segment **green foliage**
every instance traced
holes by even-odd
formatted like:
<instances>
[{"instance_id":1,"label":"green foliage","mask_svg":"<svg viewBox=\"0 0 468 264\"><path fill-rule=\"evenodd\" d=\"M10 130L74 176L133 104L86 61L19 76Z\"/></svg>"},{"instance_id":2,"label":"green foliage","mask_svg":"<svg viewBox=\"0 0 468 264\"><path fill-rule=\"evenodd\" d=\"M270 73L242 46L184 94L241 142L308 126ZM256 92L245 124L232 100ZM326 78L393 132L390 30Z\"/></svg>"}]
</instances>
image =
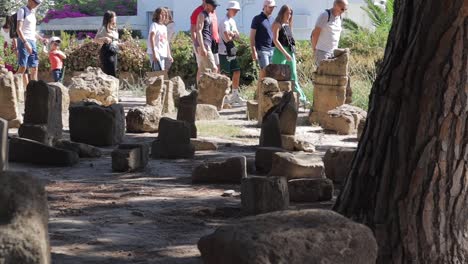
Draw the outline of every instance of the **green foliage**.
<instances>
[{"instance_id":1,"label":"green foliage","mask_svg":"<svg viewBox=\"0 0 468 264\"><path fill-rule=\"evenodd\" d=\"M174 62L170 70L169 75L174 76L179 76L185 81L187 85L191 85L196 83L196 78L197 66L196 59L193 53L192 42L189 34L185 32L179 32L171 44L171 51ZM146 46L146 43L143 45Z\"/></svg>"},{"instance_id":2,"label":"green foliage","mask_svg":"<svg viewBox=\"0 0 468 264\"><path fill-rule=\"evenodd\" d=\"M259 69L257 65L252 59L251 51L250 46L250 41L249 37L245 35L241 35L240 41L237 41L236 46L238 50L237 54L240 67L241 71L241 84L248 85L257 79L259 71Z\"/></svg>"},{"instance_id":3,"label":"green foliage","mask_svg":"<svg viewBox=\"0 0 468 264\"><path fill-rule=\"evenodd\" d=\"M374 4L373 0L365 0L367 6L361 7L366 13L371 20L372 23L376 30L383 30L389 32L391 25L392 25L394 9L393 10L394 4L394 0L386 0L386 6L384 9Z\"/></svg>"}]
</instances>

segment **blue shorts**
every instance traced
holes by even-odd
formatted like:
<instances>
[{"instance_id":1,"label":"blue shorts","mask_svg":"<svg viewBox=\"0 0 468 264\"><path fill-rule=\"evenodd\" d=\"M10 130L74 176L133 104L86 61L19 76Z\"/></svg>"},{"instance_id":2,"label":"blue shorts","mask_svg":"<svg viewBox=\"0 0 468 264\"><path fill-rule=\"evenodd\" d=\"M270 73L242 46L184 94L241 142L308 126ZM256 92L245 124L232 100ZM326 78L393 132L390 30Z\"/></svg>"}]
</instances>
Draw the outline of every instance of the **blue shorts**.
<instances>
[{"instance_id":1,"label":"blue shorts","mask_svg":"<svg viewBox=\"0 0 468 264\"><path fill-rule=\"evenodd\" d=\"M32 54L29 54L23 43L19 38L18 40L18 65L21 67L33 68L37 68L39 63L36 41L32 40L27 40L33 51Z\"/></svg>"},{"instance_id":2,"label":"blue shorts","mask_svg":"<svg viewBox=\"0 0 468 264\"><path fill-rule=\"evenodd\" d=\"M271 50L261 51L257 51L259 65L261 69L263 69L270 64L271 64L272 60L273 54L274 49L272 48Z\"/></svg>"}]
</instances>

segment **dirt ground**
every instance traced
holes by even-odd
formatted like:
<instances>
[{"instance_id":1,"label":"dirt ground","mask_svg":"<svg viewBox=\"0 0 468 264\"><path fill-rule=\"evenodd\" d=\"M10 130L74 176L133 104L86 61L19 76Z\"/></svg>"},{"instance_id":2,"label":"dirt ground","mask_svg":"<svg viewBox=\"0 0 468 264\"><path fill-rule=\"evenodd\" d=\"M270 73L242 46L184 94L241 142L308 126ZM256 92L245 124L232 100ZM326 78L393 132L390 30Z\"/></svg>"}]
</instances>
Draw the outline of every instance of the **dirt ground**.
<instances>
[{"instance_id":1,"label":"dirt ground","mask_svg":"<svg viewBox=\"0 0 468 264\"><path fill-rule=\"evenodd\" d=\"M202 263L197 246L199 238L212 232L218 227L236 221L240 218L240 196L222 197L224 190L240 191L240 185L191 185L191 172L194 167L207 161L242 155L253 159L260 131L255 125L256 121L248 121L245 117L245 108L235 108L221 112L221 119L211 123L239 126L243 132L242 136L228 138L224 135L207 138L219 143L219 150L197 152L194 160L150 160L145 171L136 173L112 173L110 154L113 148L103 148L104 156L98 159L81 159L78 165L70 168L41 167L15 163L9 164L12 169L29 171L44 181L48 194L50 219L49 228L53 263L59 264L112 263L142 263L189 264ZM315 144L317 149L316 155L322 156L327 149L334 146L356 146L355 136L340 136L326 133L319 127L305 125L298 127L297 137ZM151 143L157 134L126 134L125 143L140 142ZM314 204L292 204L290 209L317 208L330 208L333 201ZM143 98L126 98L122 101L127 107L145 103ZM306 112L301 114L300 124L305 124Z\"/></svg>"}]
</instances>

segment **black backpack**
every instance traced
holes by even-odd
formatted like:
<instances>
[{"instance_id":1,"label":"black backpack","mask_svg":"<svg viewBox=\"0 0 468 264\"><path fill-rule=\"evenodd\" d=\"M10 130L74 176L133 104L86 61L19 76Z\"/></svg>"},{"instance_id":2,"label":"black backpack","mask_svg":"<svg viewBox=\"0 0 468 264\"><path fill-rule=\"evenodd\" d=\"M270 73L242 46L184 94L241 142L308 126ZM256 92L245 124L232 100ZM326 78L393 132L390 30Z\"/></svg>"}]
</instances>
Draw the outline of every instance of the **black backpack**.
<instances>
[{"instance_id":1,"label":"black backpack","mask_svg":"<svg viewBox=\"0 0 468 264\"><path fill-rule=\"evenodd\" d=\"M17 18L18 14L16 13L9 17L9 24L10 30L9 32L10 38L15 39L13 38L18 38L17 29ZM26 7L22 7L22 8L24 12L24 20L26 17Z\"/></svg>"},{"instance_id":2,"label":"black backpack","mask_svg":"<svg viewBox=\"0 0 468 264\"><path fill-rule=\"evenodd\" d=\"M326 9L327 15L328 13L328 18L327 22L330 22L331 14L331 9ZM341 19L342 19L341 15L340 18Z\"/></svg>"}]
</instances>

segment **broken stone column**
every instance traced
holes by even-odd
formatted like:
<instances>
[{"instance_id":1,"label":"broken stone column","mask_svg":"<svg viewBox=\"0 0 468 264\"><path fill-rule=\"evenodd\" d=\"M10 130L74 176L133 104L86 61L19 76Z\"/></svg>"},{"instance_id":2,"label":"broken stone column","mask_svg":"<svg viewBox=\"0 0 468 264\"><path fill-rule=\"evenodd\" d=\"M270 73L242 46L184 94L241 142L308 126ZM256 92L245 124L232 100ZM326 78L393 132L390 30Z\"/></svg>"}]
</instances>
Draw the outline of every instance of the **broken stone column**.
<instances>
[{"instance_id":1,"label":"broken stone column","mask_svg":"<svg viewBox=\"0 0 468 264\"><path fill-rule=\"evenodd\" d=\"M205 72L201 77L198 86L198 93L199 91L198 100L198 104L210 104L216 106L219 111L223 109L224 101L225 97L228 93L231 85L231 81L229 77L217 73Z\"/></svg>"},{"instance_id":2,"label":"broken stone column","mask_svg":"<svg viewBox=\"0 0 468 264\"><path fill-rule=\"evenodd\" d=\"M167 118L161 118L159 126L159 134L157 139L153 142L151 154L153 159L186 159L193 158L195 153L194 147L190 140L190 136L191 130L190 124L184 121L180 121Z\"/></svg>"},{"instance_id":3,"label":"broken stone column","mask_svg":"<svg viewBox=\"0 0 468 264\"><path fill-rule=\"evenodd\" d=\"M355 106L345 104L327 112L327 115L324 115L322 119L320 124L324 129L334 131L339 134L346 135L353 134L357 133L359 124L361 120L367 118L367 112L360 108Z\"/></svg>"},{"instance_id":4,"label":"broken stone column","mask_svg":"<svg viewBox=\"0 0 468 264\"><path fill-rule=\"evenodd\" d=\"M170 79L173 84L173 94L174 104L176 108L179 108L179 98L185 96L189 94L189 93L186 89L185 83L184 82L181 77L177 76Z\"/></svg>"},{"instance_id":5,"label":"broken stone column","mask_svg":"<svg viewBox=\"0 0 468 264\"><path fill-rule=\"evenodd\" d=\"M19 129L18 133L20 137L30 139L52 146L54 140L60 139L62 135L62 131L63 127L62 122L62 89L55 85L53 86L49 85L43 81L32 81L28 82L25 106L24 122Z\"/></svg>"},{"instance_id":6,"label":"broken stone column","mask_svg":"<svg viewBox=\"0 0 468 264\"><path fill-rule=\"evenodd\" d=\"M70 101L69 92L68 88L63 85L62 83L58 82L51 82L53 83L48 83L48 85L56 89L59 89L61 92L62 104L61 102L62 114L62 123L63 127L69 127L69 111Z\"/></svg>"},{"instance_id":7,"label":"broken stone column","mask_svg":"<svg viewBox=\"0 0 468 264\"><path fill-rule=\"evenodd\" d=\"M8 168L8 122L4 119L0 118L0 173L7 170Z\"/></svg>"},{"instance_id":8,"label":"broken stone column","mask_svg":"<svg viewBox=\"0 0 468 264\"><path fill-rule=\"evenodd\" d=\"M281 152L277 152L272 155L272 167L268 175L271 176L280 176L287 177L288 180L294 179L305 178L325 178L324 171L324 165L322 159L317 155L300 152L296 153Z\"/></svg>"},{"instance_id":9,"label":"broken stone column","mask_svg":"<svg viewBox=\"0 0 468 264\"><path fill-rule=\"evenodd\" d=\"M218 162L213 162L205 163L195 168L192 174L192 183L220 183L218 184L229 183L240 184L243 178L247 177L247 170L246 168L247 164L246 157L236 157L230 158L224 161Z\"/></svg>"},{"instance_id":10,"label":"broken stone column","mask_svg":"<svg viewBox=\"0 0 468 264\"><path fill-rule=\"evenodd\" d=\"M348 63L349 53L349 49L340 49L334 51L335 57L330 59L323 60L317 70L313 77L314 89L314 102L313 107L311 110L309 118L311 123L317 123L321 125L323 120L327 114L327 112L336 108L346 103L347 101L347 90L349 90L348 95L348 101L350 101L351 95L350 87L348 87L349 79Z\"/></svg>"},{"instance_id":11,"label":"broken stone column","mask_svg":"<svg viewBox=\"0 0 468 264\"><path fill-rule=\"evenodd\" d=\"M324 178L320 179L313 179L307 178L305 179L296 179L288 181L288 188L291 202L311 202L328 201L333 198L333 182L329 179Z\"/></svg>"},{"instance_id":12,"label":"broken stone column","mask_svg":"<svg viewBox=\"0 0 468 264\"><path fill-rule=\"evenodd\" d=\"M164 77L160 76L161 77L155 77L148 79L148 84L146 88L146 101L147 105L154 106L160 108L162 112L162 110L164 106L164 97L166 86L164 82Z\"/></svg>"},{"instance_id":13,"label":"broken stone column","mask_svg":"<svg viewBox=\"0 0 468 264\"><path fill-rule=\"evenodd\" d=\"M269 110L274 106L280 103L284 93L280 91L278 83L275 79L269 78L267 77L260 81L259 87L258 98L258 124L261 125L264 117Z\"/></svg>"},{"instance_id":14,"label":"broken stone column","mask_svg":"<svg viewBox=\"0 0 468 264\"><path fill-rule=\"evenodd\" d=\"M162 110L159 106L155 106L145 105L147 106L142 106L131 108L128 112L126 116L126 128L127 132L132 133L144 133L146 132L150 133L158 131L159 122L161 118L162 114Z\"/></svg>"},{"instance_id":15,"label":"broken stone column","mask_svg":"<svg viewBox=\"0 0 468 264\"><path fill-rule=\"evenodd\" d=\"M43 186L38 179L34 178L23 172L9 172L0 172L0 263L21 264L19 263L50 264L51 262L50 245L48 231L48 216L47 195Z\"/></svg>"},{"instance_id":16,"label":"broken stone column","mask_svg":"<svg viewBox=\"0 0 468 264\"><path fill-rule=\"evenodd\" d=\"M118 102L119 79L103 73L101 69L96 67L88 67L83 73L71 78L71 83L69 86L70 103L77 103L89 99L93 99L105 106L109 106Z\"/></svg>"},{"instance_id":17,"label":"broken stone column","mask_svg":"<svg viewBox=\"0 0 468 264\"><path fill-rule=\"evenodd\" d=\"M289 206L289 196L287 183L287 179L284 177L271 177L251 176L242 179L241 190L241 201L243 214L250 215L262 214L265 213L282 210L287 210Z\"/></svg>"},{"instance_id":18,"label":"broken stone column","mask_svg":"<svg viewBox=\"0 0 468 264\"><path fill-rule=\"evenodd\" d=\"M173 92L174 86L171 80L165 80L164 83L166 89L164 91L164 97L163 113L171 113L175 112L174 97Z\"/></svg>"},{"instance_id":19,"label":"broken stone column","mask_svg":"<svg viewBox=\"0 0 468 264\"><path fill-rule=\"evenodd\" d=\"M107 107L101 106L95 103L87 102L84 102L75 104L70 107L70 137L72 141L88 144L95 146L111 146L121 143L125 134L125 116L123 106L119 104L114 104Z\"/></svg>"},{"instance_id":20,"label":"broken stone column","mask_svg":"<svg viewBox=\"0 0 468 264\"><path fill-rule=\"evenodd\" d=\"M345 217L331 210L309 209L305 210L292 210L269 213L256 216L242 218L228 225L222 225L212 234L202 237L197 244L201 254L201 258L204 264L238 264L267 263L312 264L375 264L378 256L378 246L371 229L361 224L356 223Z\"/></svg>"},{"instance_id":21,"label":"broken stone column","mask_svg":"<svg viewBox=\"0 0 468 264\"><path fill-rule=\"evenodd\" d=\"M257 120L258 118L259 105L257 101L253 100L249 100L248 102L247 100L247 119L250 120Z\"/></svg>"},{"instance_id":22,"label":"broken stone column","mask_svg":"<svg viewBox=\"0 0 468 264\"><path fill-rule=\"evenodd\" d=\"M27 163L39 165L46 165L64 167L68 166L72 166L79 161L79 157L77 153L67 150L52 147L36 141L22 138L12 138L9 142L9 160L13 162Z\"/></svg>"},{"instance_id":23,"label":"broken stone column","mask_svg":"<svg viewBox=\"0 0 468 264\"><path fill-rule=\"evenodd\" d=\"M18 128L22 122L22 118L18 101L17 96L17 90L15 84L13 75L10 71L6 73L0 73L0 117L8 121L10 128Z\"/></svg>"},{"instance_id":24,"label":"broken stone column","mask_svg":"<svg viewBox=\"0 0 468 264\"><path fill-rule=\"evenodd\" d=\"M196 118L197 106L198 91L192 91L190 94L179 98L179 106L177 114L177 120L182 121L184 121L188 123L190 127L190 137L193 138L197 138L197 128L195 122Z\"/></svg>"},{"instance_id":25,"label":"broken stone column","mask_svg":"<svg viewBox=\"0 0 468 264\"><path fill-rule=\"evenodd\" d=\"M325 173L326 177L330 179L335 183L340 184L344 183L351 169L352 162L356 151L356 147L341 147L339 148L330 148L325 154L323 158L325 169Z\"/></svg>"},{"instance_id":26,"label":"broken stone column","mask_svg":"<svg viewBox=\"0 0 468 264\"><path fill-rule=\"evenodd\" d=\"M148 162L149 158L149 147L145 144L121 144L113 151L111 155L112 159L112 171L117 172L133 172L143 170L146 166Z\"/></svg>"}]
</instances>

